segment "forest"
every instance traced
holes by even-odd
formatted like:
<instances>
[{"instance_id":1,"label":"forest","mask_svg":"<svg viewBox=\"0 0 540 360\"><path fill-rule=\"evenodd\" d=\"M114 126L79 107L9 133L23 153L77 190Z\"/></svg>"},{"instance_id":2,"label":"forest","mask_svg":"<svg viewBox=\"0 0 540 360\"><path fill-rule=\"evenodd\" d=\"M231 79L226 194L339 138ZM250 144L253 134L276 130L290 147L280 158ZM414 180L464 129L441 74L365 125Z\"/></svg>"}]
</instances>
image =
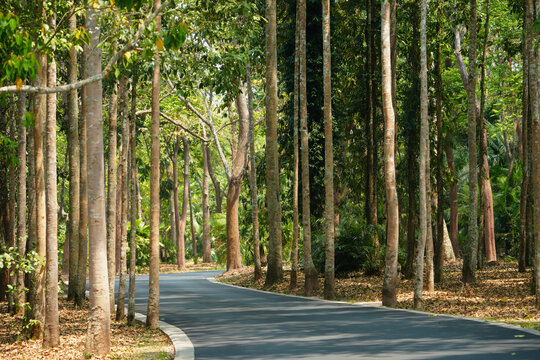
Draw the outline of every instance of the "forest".
<instances>
[{"instance_id":1,"label":"forest","mask_svg":"<svg viewBox=\"0 0 540 360\"><path fill-rule=\"evenodd\" d=\"M268 290L280 282L308 297L318 292L320 276L324 299L337 299L335 279L357 271L383 280L378 296L384 306L397 307L401 278L414 283L414 309L423 309L425 293L436 290L447 276L444 265L450 261L460 266L462 286L472 286L480 281L476 272L503 263L513 263L526 277L538 317L540 298L540 0L183 0L2 0L0 10L0 301L7 301L7 311L23 318L25 337L42 340L43 348L60 346L59 296L79 305L90 296L85 354L105 355L110 352L111 317L135 324L135 277L142 272L149 274L146 327L158 328L160 301L160 264L172 264L176 271L185 271L188 263L215 263L231 273L251 266L251 276Z\"/></svg>"}]
</instances>

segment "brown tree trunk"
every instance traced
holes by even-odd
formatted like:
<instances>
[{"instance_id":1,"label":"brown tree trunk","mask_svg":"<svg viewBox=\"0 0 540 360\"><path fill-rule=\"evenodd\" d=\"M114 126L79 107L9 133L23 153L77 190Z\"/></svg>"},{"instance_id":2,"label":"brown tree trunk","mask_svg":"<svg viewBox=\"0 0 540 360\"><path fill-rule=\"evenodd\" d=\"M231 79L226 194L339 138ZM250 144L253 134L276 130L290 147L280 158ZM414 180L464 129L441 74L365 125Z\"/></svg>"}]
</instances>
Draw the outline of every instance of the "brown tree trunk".
<instances>
[{"instance_id":1,"label":"brown tree trunk","mask_svg":"<svg viewBox=\"0 0 540 360\"><path fill-rule=\"evenodd\" d=\"M254 131L253 97L251 73L251 65L248 60L246 71L248 98L249 131L249 182L251 198L251 213L253 225L254 276L255 280L256 281L262 278L262 273L260 253L259 224L258 213L259 213L258 200L258 188L256 176L255 138ZM296 274L294 259L295 254L297 259L297 252L295 252L293 243L293 270ZM291 288L293 275L291 273Z\"/></svg>"},{"instance_id":2,"label":"brown tree trunk","mask_svg":"<svg viewBox=\"0 0 540 360\"><path fill-rule=\"evenodd\" d=\"M477 121L476 108L476 100L475 96L476 90L476 66L477 38L476 23L477 19L476 4L476 0L470 0L470 15L469 32L470 36L469 43L469 69L467 90L468 96L468 129L469 173L469 235L467 249L464 253L463 272L463 283L468 284L475 282L476 278L477 254L478 241L477 210L478 187L476 143L476 125Z\"/></svg>"},{"instance_id":3,"label":"brown tree trunk","mask_svg":"<svg viewBox=\"0 0 540 360\"><path fill-rule=\"evenodd\" d=\"M387 209L387 245L382 297L382 303L386 306L395 306L397 302L396 292L397 294L398 274L397 270L398 260L399 213L396 188L394 154L394 147L395 115L392 103L392 84L390 46L390 4L387 0L381 1L381 26L382 32L381 39L382 55L381 53L382 64L382 86L383 110L385 121L385 140L384 145L385 167L385 182Z\"/></svg>"},{"instance_id":4,"label":"brown tree trunk","mask_svg":"<svg viewBox=\"0 0 540 360\"><path fill-rule=\"evenodd\" d=\"M114 289L115 283L116 255L116 221L117 215L116 211L117 193L117 162L116 158L117 154L117 124L118 90L116 82L112 91L110 103L109 130L108 176L108 184L107 189L108 193L107 210L107 247L108 275L110 303L110 311L112 315L115 311L115 293Z\"/></svg>"},{"instance_id":5,"label":"brown tree trunk","mask_svg":"<svg viewBox=\"0 0 540 360\"><path fill-rule=\"evenodd\" d=\"M282 266L282 255L281 208L279 190L279 172L277 138L277 109L278 105L277 68L276 0L266 0L266 15L268 20L266 24L266 86L267 90L266 105L266 143L267 193L269 236L268 269L265 282L265 286L271 286L282 279L283 275Z\"/></svg>"},{"instance_id":6,"label":"brown tree trunk","mask_svg":"<svg viewBox=\"0 0 540 360\"><path fill-rule=\"evenodd\" d=\"M69 125L68 136L69 168L69 225L70 243L69 250L70 254L69 271L68 299L75 300L76 296L76 290L79 282L78 277L79 271L78 267L80 238L79 234L80 220L80 174L81 176L80 161L79 124L78 95L78 91L74 89L69 92L68 97L68 109ZM73 83L77 81L78 62L77 61L77 51L74 45L69 49L69 63L68 67L69 73L69 82ZM69 18L69 28L70 32L75 31L77 26L76 15L72 14Z\"/></svg>"},{"instance_id":7,"label":"brown tree trunk","mask_svg":"<svg viewBox=\"0 0 540 360\"><path fill-rule=\"evenodd\" d=\"M188 197L190 216L190 229L192 240L192 249L194 265L198 263L197 254L196 233L195 235L194 221L193 210L191 194L191 189L189 186L188 191Z\"/></svg>"},{"instance_id":8,"label":"brown tree trunk","mask_svg":"<svg viewBox=\"0 0 540 360\"><path fill-rule=\"evenodd\" d=\"M211 250L210 217L209 199L208 164L208 158L207 153L209 150L207 144L203 142L202 145L203 167L202 184L202 210L203 234L202 238L203 248L203 263L207 263L211 262Z\"/></svg>"},{"instance_id":9,"label":"brown tree trunk","mask_svg":"<svg viewBox=\"0 0 540 360\"><path fill-rule=\"evenodd\" d=\"M445 146L445 150L447 162L449 168L452 176L452 182L449 187L450 211L450 220L449 227L450 229L449 234L453 249L455 255L458 256L459 252L458 241L458 198L457 177L455 165L454 161L453 142L453 134L447 134L447 145Z\"/></svg>"},{"instance_id":10,"label":"brown tree trunk","mask_svg":"<svg viewBox=\"0 0 540 360\"><path fill-rule=\"evenodd\" d=\"M30 327L31 338L38 339L42 339L44 330L45 314L45 288L46 226L46 201L44 152L43 139L45 129L46 107L46 96L42 94L34 94L34 140L35 172L34 176L35 204L36 209L35 220L36 235L35 240L36 246L35 250L37 253L41 262L36 266L34 277L34 289L30 304L31 310L31 314L29 318L35 320ZM47 56L43 54L39 53L37 57L39 64L39 70L36 77L36 86L45 86L47 83Z\"/></svg>"},{"instance_id":11,"label":"brown tree trunk","mask_svg":"<svg viewBox=\"0 0 540 360\"><path fill-rule=\"evenodd\" d=\"M122 134L122 146L123 150L121 159L122 165L121 169L122 173L121 177L122 181L120 185L122 197L122 207L121 212L116 216L120 216L121 222L121 227L116 231L120 231L121 236L120 251L120 274L117 301L116 316L117 322L125 317L126 282L127 272L127 258L126 253L127 249L127 227L129 196L128 157L130 144L129 143L129 119L130 115L128 109L129 95L128 82L128 78L124 75L120 81L119 89L121 96L121 102Z\"/></svg>"},{"instance_id":12,"label":"brown tree trunk","mask_svg":"<svg viewBox=\"0 0 540 360\"><path fill-rule=\"evenodd\" d=\"M179 270L183 270L185 267L185 229L187 218L188 195L189 183L189 170L190 154L189 150L190 145L188 140L184 137L182 137L184 156L184 171L183 192L182 212L180 220L177 217L178 223L178 240L177 265ZM178 199L178 194L176 194L176 198Z\"/></svg>"},{"instance_id":13,"label":"brown tree trunk","mask_svg":"<svg viewBox=\"0 0 540 360\"><path fill-rule=\"evenodd\" d=\"M27 209L27 175L26 177L27 165L26 155L27 147L26 129L24 122L26 111L26 95L22 93L18 93L17 112L18 148L18 160L19 164L18 171L18 201L17 206L17 236L18 240L17 245L18 256L22 258L26 255L27 237L27 223L26 219ZM24 290L25 282L25 271L21 268L17 273L17 286L15 302L17 314L24 315L25 311L26 294Z\"/></svg>"},{"instance_id":14,"label":"brown tree trunk","mask_svg":"<svg viewBox=\"0 0 540 360\"><path fill-rule=\"evenodd\" d=\"M124 164L122 160L124 153L124 149L121 142L118 148L118 161L115 161L115 166L117 167L116 176L116 181L117 185L115 188L116 192L115 229L114 248L115 264L114 271L115 275L119 275L121 270L121 236L122 202L123 198L122 194L123 168ZM124 105L120 103L121 107ZM123 102L123 99L120 100Z\"/></svg>"},{"instance_id":15,"label":"brown tree trunk","mask_svg":"<svg viewBox=\"0 0 540 360\"><path fill-rule=\"evenodd\" d=\"M155 329L159 328L158 322L159 310L159 268L160 264L159 251L159 220L160 210L159 187L160 142L159 139L160 130L159 126L160 118L160 106L159 102L160 80L160 56L159 51L156 47L152 81L152 110L151 133L151 160L150 191L150 259L149 294L147 312L146 325L150 328ZM155 30L158 34L161 30L161 15L157 15L155 22ZM157 10L161 5L161 0L154 0L154 10Z\"/></svg>"},{"instance_id":16,"label":"brown tree trunk","mask_svg":"<svg viewBox=\"0 0 540 360\"><path fill-rule=\"evenodd\" d=\"M87 167L88 163L87 132L87 113L86 108L88 107L87 96L87 89L83 87L81 96L82 114L80 126L80 194L80 217L79 238L78 276L77 277L78 280L75 299L75 303L80 306L85 297L87 274L88 252L88 176ZM85 61L83 61L83 69Z\"/></svg>"},{"instance_id":17,"label":"brown tree trunk","mask_svg":"<svg viewBox=\"0 0 540 360\"><path fill-rule=\"evenodd\" d=\"M300 2L299 9L299 20L300 24L299 37L299 112L301 152L302 204L302 217L303 239L304 261L305 284L304 285L306 296L309 296L319 288L317 269L316 271L312 258L311 241L311 230L309 164L309 138L307 118L307 81L306 72L307 68L306 49L306 0L297 0Z\"/></svg>"},{"instance_id":18,"label":"brown tree trunk","mask_svg":"<svg viewBox=\"0 0 540 360\"><path fill-rule=\"evenodd\" d=\"M333 173L334 169L333 160L332 114L331 108L332 104L331 97L331 58L330 35L330 4L329 0L323 0L322 12L323 32L323 75L324 109L324 126L325 148L325 208L324 212L325 224L325 236L326 240L325 245L325 271L324 294L325 299L333 300L335 296L334 239L334 184Z\"/></svg>"},{"instance_id":19,"label":"brown tree trunk","mask_svg":"<svg viewBox=\"0 0 540 360\"><path fill-rule=\"evenodd\" d=\"M136 159L137 155L136 150L136 119L137 81L137 76L135 75L132 82L131 117L132 122L131 127L130 143L132 144L130 148L131 152L131 164L130 168L131 184L131 196L130 219L131 224L130 233L130 256L129 277L128 306L127 323L130 327L135 325L135 283L136 277L135 273L136 267L136 235L137 207L138 202L137 193L137 185L138 181L137 174L137 164Z\"/></svg>"},{"instance_id":20,"label":"brown tree trunk","mask_svg":"<svg viewBox=\"0 0 540 360\"><path fill-rule=\"evenodd\" d=\"M208 172L213 184L215 190L216 206L216 213L222 213L222 196L220 183L215 174L213 171L211 157L211 152L208 146L206 153L207 158Z\"/></svg>"},{"instance_id":21,"label":"brown tree trunk","mask_svg":"<svg viewBox=\"0 0 540 360\"><path fill-rule=\"evenodd\" d=\"M56 139L56 117L57 103L56 94L47 94L46 144L46 207L47 211L46 220L46 260L46 286L45 293L46 301L45 324L43 342L43 348L55 347L60 343L59 324L58 301L58 211L57 186L57 169L56 164L57 160ZM48 65L48 76L47 85L50 87L56 86L56 61L52 58ZM56 25L56 19L54 14L49 19L49 26L53 29Z\"/></svg>"},{"instance_id":22,"label":"brown tree trunk","mask_svg":"<svg viewBox=\"0 0 540 360\"><path fill-rule=\"evenodd\" d=\"M424 262L424 255L428 242L428 227L430 223L427 218L431 216L430 207L430 193L428 190L429 174L428 170L429 154L429 135L428 112L428 93L427 70L427 33L426 29L427 15L427 0L421 0L420 5L420 70L419 74L420 84L420 115L421 119L420 134L419 182L420 230L419 239L417 243L416 274L414 293L414 309L421 309L423 305Z\"/></svg>"},{"instance_id":23,"label":"brown tree trunk","mask_svg":"<svg viewBox=\"0 0 540 360\"><path fill-rule=\"evenodd\" d=\"M237 150L233 159L232 164L227 197L226 227L227 237L227 271L237 269L243 267L240 246L240 237L238 223L238 210L242 181L245 169L247 150L249 143L249 112L244 94L241 91L236 98L236 106L239 118Z\"/></svg>"},{"instance_id":24,"label":"brown tree trunk","mask_svg":"<svg viewBox=\"0 0 540 360\"><path fill-rule=\"evenodd\" d=\"M105 355L110 351L110 304L108 282L107 257L107 246L105 212L104 155L102 109L102 81L97 81L86 86L85 93L87 103L84 109L87 122L88 167L87 171L91 178L88 184L89 251L90 257L89 279L90 283L90 310L85 350L88 354ZM102 52L99 46L100 32L97 13L93 6L89 5L86 9L86 28L91 38L91 42L86 51L85 76L93 76L101 73L101 64Z\"/></svg>"}]
</instances>

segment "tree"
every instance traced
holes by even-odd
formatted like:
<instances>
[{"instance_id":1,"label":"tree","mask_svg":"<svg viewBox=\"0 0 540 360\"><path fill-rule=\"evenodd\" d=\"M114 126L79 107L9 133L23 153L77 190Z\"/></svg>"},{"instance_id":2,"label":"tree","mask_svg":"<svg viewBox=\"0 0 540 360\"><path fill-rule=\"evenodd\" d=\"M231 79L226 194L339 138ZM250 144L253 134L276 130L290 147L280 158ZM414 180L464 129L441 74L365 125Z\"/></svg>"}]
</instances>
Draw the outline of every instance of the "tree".
<instances>
[{"instance_id":1,"label":"tree","mask_svg":"<svg viewBox=\"0 0 540 360\"><path fill-rule=\"evenodd\" d=\"M414 307L418 309L422 308L423 296L422 298L424 269L424 253L426 245L428 232L428 216L431 216L430 208L431 196L427 191L427 183L426 179L430 174L426 173L429 148L428 105L427 68L427 36L426 32L427 10L427 0L421 0L420 37L420 71L419 75L420 81L420 113L421 117L420 136L419 184L420 220L420 228L419 239L417 243L416 278L414 292Z\"/></svg>"},{"instance_id":2,"label":"tree","mask_svg":"<svg viewBox=\"0 0 540 360\"><path fill-rule=\"evenodd\" d=\"M107 245L105 215L104 155L102 111L102 84L100 80L85 86L86 104L84 108L87 124L88 166L87 171L93 178L88 184L88 217L93 220L89 222L90 286L90 310L87 337L85 349L89 354L106 355L110 350L110 304L108 282L107 257ZM86 7L86 28L90 36L91 42L85 52L85 75L93 76L101 73L101 59L102 51L99 46L100 36L100 28L98 24L98 11L91 4Z\"/></svg>"},{"instance_id":3,"label":"tree","mask_svg":"<svg viewBox=\"0 0 540 360\"><path fill-rule=\"evenodd\" d=\"M464 254L462 281L466 284L470 284L476 280L477 253L478 241L477 213L478 185L476 167L477 169L476 138L476 88L476 64L477 40L476 23L477 19L476 4L476 0L470 0L469 46L469 55L468 96L468 139L469 161L469 216L468 247Z\"/></svg>"},{"instance_id":4,"label":"tree","mask_svg":"<svg viewBox=\"0 0 540 360\"><path fill-rule=\"evenodd\" d=\"M187 217L188 196L189 186L189 173L190 175L189 166L190 158L189 151L190 147L189 140L184 136L183 138L182 136L184 160L184 167L183 196L182 211L181 218L178 218L178 205L176 205L176 222L178 231L177 246L178 251L177 256L177 265L179 270L183 270L185 267L185 229ZM177 176L174 176L174 160L173 163L173 177L175 177L175 198L178 202L178 193ZM178 138L177 140L175 152L178 155Z\"/></svg>"},{"instance_id":5,"label":"tree","mask_svg":"<svg viewBox=\"0 0 540 360\"><path fill-rule=\"evenodd\" d=\"M27 187L27 134L24 122L26 115L26 94L18 94L17 111L18 150L18 160L19 164L18 173L18 197L17 220L17 234L18 240L17 247L18 255L21 257L25 256L27 243L27 223L26 219L27 213L27 195L26 191ZM23 315L25 311L24 303L26 302L26 298L24 289L25 283L25 273L23 269L20 269L17 274L17 288L15 302L18 306L16 310L18 314Z\"/></svg>"},{"instance_id":6,"label":"tree","mask_svg":"<svg viewBox=\"0 0 540 360\"><path fill-rule=\"evenodd\" d=\"M382 31L381 40L382 53L381 57L382 61L382 77L383 81L382 86L383 110L385 121L385 139L384 146L385 168L385 184L387 208L387 245L382 296L382 303L386 306L394 306L398 303L396 297L398 278L397 268L399 225L399 212L395 178L394 145L395 138L394 134L395 124L395 118L394 109L392 103L392 84L390 46L390 4L387 0L381 1L381 27Z\"/></svg>"},{"instance_id":7,"label":"tree","mask_svg":"<svg viewBox=\"0 0 540 360\"><path fill-rule=\"evenodd\" d=\"M326 249L324 299L335 299L334 258L334 187L333 174L334 170L333 161L332 115L331 86L331 59L330 36L330 5L329 0L323 0L323 72L324 94L324 125L325 147L325 210L324 214L325 222Z\"/></svg>"},{"instance_id":8,"label":"tree","mask_svg":"<svg viewBox=\"0 0 540 360\"><path fill-rule=\"evenodd\" d=\"M282 261L281 252L282 248L281 231L281 208L279 194L279 173L277 143L277 109L278 103L277 90L277 60L276 27L276 0L266 0L266 14L267 18L266 31L266 87L267 91L266 106L266 145L267 193L269 236L268 268L265 286L270 286L282 279Z\"/></svg>"},{"instance_id":9,"label":"tree","mask_svg":"<svg viewBox=\"0 0 540 360\"><path fill-rule=\"evenodd\" d=\"M160 106L159 101L160 79L160 56L159 52L160 48L159 41L163 41L158 38L155 51L155 57L152 80L152 110L151 133L151 172L150 177L151 181L150 198L151 205L150 214L150 262L149 293L146 324L147 326L154 329L159 328L158 322L159 310L159 219L160 212L159 193L159 181L160 143L159 139L160 127ZM157 15L155 25L155 30L158 34L161 30L161 15ZM154 9L157 10L161 5L161 0L154 0Z\"/></svg>"}]
</instances>

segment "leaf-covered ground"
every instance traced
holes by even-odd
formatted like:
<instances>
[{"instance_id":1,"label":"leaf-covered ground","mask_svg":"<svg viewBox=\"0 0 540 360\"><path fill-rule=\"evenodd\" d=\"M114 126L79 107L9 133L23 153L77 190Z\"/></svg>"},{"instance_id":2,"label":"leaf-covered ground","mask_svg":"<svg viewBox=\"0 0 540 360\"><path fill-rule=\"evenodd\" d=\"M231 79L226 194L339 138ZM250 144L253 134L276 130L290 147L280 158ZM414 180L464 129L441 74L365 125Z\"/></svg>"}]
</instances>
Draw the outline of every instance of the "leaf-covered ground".
<instances>
[{"instance_id":1,"label":"leaf-covered ground","mask_svg":"<svg viewBox=\"0 0 540 360\"><path fill-rule=\"evenodd\" d=\"M442 314L450 314L505 322L529 328L534 328L540 330L540 313L535 308L534 303L535 299L530 290L531 272L519 273L517 264L509 262L501 262L478 271L477 276L477 282L471 286L464 286L461 281L461 261L445 264L443 283L435 285L435 291L431 293L424 292L424 311ZM376 302L381 301L382 284L382 275L376 276L367 276L358 271L336 279L336 300L351 302ZM255 283L252 268L245 268L241 270L225 274L218 280L240 286L289 294L304 296L304 277L302 272L298 273L298 286L292 292L289 287L290 277L290 270L284 270L284 281L268 289L264 288L264 277ZM414 280L402 279L399 284L398 300L400 308L413 309L413 298ZM322 299L324 279L319 277L319 289L315 296Z\"/></svg>"},{"instance_id":2,"label":"leaf-covered ground","mask_svg":"<svg viewBox=\"0 0 540 360\"><path fill-rule=\"evenodd\" d=\"M0 359L12 360L21 359L46 359L50 360L63 359L85 359L84 348L88 318L88 301L85 302L83 307L77 308L70 302L64 299L59 299L60 317L60 346L52 349L42 349L40 340L26 340L21 336L22 322L21 317L13 317L6 313L7 307L6 302L0 303ZM111 352L105 357L92 357L92 359L173 359L174 349L169 338L159 330L150 330L140 323L133 327L126 326L125 321L119 322L111 321Z\"/></svg>"}]
</instances>

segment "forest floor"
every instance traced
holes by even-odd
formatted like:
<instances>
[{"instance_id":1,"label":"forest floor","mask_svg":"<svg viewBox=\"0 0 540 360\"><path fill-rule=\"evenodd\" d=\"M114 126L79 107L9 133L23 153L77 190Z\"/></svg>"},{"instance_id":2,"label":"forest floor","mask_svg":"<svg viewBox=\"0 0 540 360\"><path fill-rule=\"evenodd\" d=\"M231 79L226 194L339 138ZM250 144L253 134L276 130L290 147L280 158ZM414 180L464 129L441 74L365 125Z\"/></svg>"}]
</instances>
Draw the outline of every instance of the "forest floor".
<instances>
[{"instance_id":1,"label":"forest floor","mask_svg":"<svg viewBox=\"0 0 540 360\"><path fill-rule=\"evenodd\" d=\"M49 360L64 359L145 359L154 360L174 359L174 348L169 338L162 331L146 329L145 325L138 322L132 327L126 325L124 321L111 321L111 352L106 356L87 357L84 353L88 315L89 304L86 299L82 307L77 307L63 298L59 298L60 332L60 346L52 349L43 349L40 340L26 340L20 335L22 330L22 318L18 316L12 316L7 313L7 302L0 303L0 359L12 360L21 359L45 359Z\"/></svg>"},{"instance_id":2,"label":"forest floor","mask_svg":"<svg viewBox=\"0 0 540 360\"><path fill-rule=\"evenodd\" d=\"M179 272L176 264L170 264L160 263L160 273L164 274L171 273L196 272L199 271L204 271L225 270L225 265L221 265L216 263L205 263L199 262L196 264L191 260L186 260L185 269ZM148 267L142 268L137 268L137 275L146 274L150 273Z\"/></svg>"},{"instance_id":3,"label":"forest floor","mask_svg":"<svg viewBox=\"0 0 540 360\"><path fill-rule=\"evenodd\" d=\"M444 265L444 277L442 283L435 285L435 291L430 293L424 291L424 304L423 311L440 314L456 315L508 323L519 326L540 330L540 312L535 309L535 298L530 292L531 272L519 273L517 263L507 262L501 262L488 266L477 272L477 282L471 286L464 286L461 280L461 270L462 262L458 260ZM367 276L360 272L356 272L336 277L336 300L352 303L363 302L381 302L383 275ZM299 271L296 290L290 291L290 269L284 269L284 280L270 288L264 288L265 270L262 279L254 282L253 267L246 267L240 270L217 277L219 281L244 287L270 291L285 294L304 296L304 273ZM399 308L408 309L413 309L414 279L407 279L401 278L398 291ZM313 297L323 298L324 277L319 277L319 289Z\"/></svg>"}]
</instances>

